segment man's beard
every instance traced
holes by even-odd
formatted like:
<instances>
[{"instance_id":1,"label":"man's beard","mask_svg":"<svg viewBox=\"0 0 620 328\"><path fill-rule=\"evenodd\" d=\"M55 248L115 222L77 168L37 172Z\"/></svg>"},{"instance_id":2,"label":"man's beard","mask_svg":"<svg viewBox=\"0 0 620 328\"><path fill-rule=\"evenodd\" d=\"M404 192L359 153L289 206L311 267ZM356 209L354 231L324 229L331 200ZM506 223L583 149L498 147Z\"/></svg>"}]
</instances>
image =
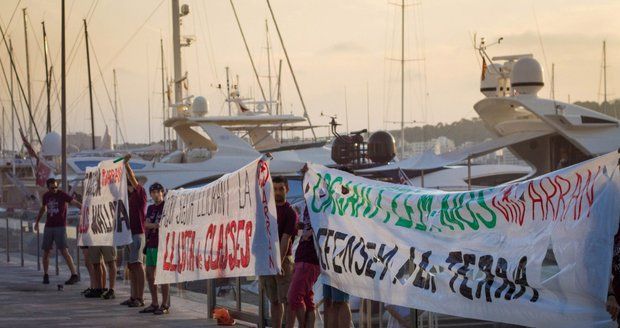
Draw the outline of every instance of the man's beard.
<instances>
[{"instance_id":1,"label":"man's beard","mask_svg":"<svg viewBox=\"0 0 620 328\"><path fill-rule=\"evenodd\" d=\"M285 197L281 196L274 196L276 203L281 203L285 201Z\"/></svg>"}]
</instances>

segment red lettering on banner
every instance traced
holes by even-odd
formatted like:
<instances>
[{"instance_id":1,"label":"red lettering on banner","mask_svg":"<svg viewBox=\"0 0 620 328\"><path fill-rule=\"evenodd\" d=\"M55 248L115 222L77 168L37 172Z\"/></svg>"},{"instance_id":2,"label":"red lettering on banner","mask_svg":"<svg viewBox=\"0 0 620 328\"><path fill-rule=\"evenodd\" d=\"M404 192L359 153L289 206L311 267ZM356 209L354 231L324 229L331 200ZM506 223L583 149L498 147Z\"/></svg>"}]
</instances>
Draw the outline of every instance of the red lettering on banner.
<instances>
[{"instance_id":1,"label":"red lettering on banner","mask_svg":"<svg viewBox=\"0 0 620 328\"><path fill-rule=\"evenodd\" d=\"M181 273L186 271L205 270L203 271L217 270L222 271L226 270L233 271L237 269L246 268L250 265L252 254L251 250L253 231L253 225L251 221L241 220L237 220L222 224L210 224L202 240L196 240L196 231L191 230L167 232L163 256L164 262L161 267L166 271ZM245 239L244 245L240 244L240 239Z\"/></svg>"},{"instance_id":2,"label":"red lettering on banner","mask_svg":"<svg viewBox=\"0 0 620 328\"><path fill-rule=\"evenodd\" d=\"M270 268L276 267L274 261L272 254L273 254L271 244L272 237L270 230L270 221L269 214L268 201L265 189L265 186L270 178L270 174L268 164L262 160L258 160L258 183L260 187L260 192L263 209L263 213L265 218L265 222L266 234L268 243L269 259L269 264Z\"/></svg>"},{"instance_id":3,"label":"red lettering on banner","mask_svg":"<svg viewBox=\"0 0 620 328\"><path fill-rule=\"evenodd\" d=\"M241 266L244 268L248 267L248 266L250 262L250 245L252 238L252 223L253 222L249 221L246 224L245 233L246 231L245 237L246 235L246 246L245 248L246 250L245 255L242 251L241 253Z\"/></svg>"},{"instance_id":4,"label":"red lettering on banner","mask_svg":"<svg viewBox=\"0 0 620 328\"><path fill-rule=\"evenodd\" d=\"M543 200L541 196L535 189L535 181L531 181L528 185L528 190L529 196L531 200L532 206L531 205L532 211L532 218L534 218L534 214L536 213L535 209L535 205L538 203L540 204L540 208L543 221L546 217L546 215L543 204ZM534 197L535 194L538 197Z\"/></svg>"}]
</instances>

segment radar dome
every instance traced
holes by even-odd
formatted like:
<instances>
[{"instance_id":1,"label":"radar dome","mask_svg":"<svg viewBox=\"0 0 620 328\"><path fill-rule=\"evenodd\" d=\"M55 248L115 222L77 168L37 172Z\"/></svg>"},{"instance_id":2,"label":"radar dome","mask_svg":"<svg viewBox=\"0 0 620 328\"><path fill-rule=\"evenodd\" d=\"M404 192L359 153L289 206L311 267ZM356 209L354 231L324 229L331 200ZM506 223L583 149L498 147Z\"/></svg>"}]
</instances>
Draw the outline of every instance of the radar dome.
<instances>
[{"instance_id":1,"label":"radar dome","mask_svg":"<svg viewBox=\"0 0 620 328\"><path fill-rule=\"evenodd\" d=\"M480 92L484 94L487 97L494 97L498 95L497 90L498 92L499 83L501 76L502 65L494 63L489 64L481 77L480 86Z\"/></svg>"},{"instance_id":2,"label":"radar dome","mask_svg":"<svg viewBox=\"0 0 620 328\"><path fill-rule=\"evenodd\" d=\"M201 117L205 116L208 112L208 108L209 106L208 102L205 98L201 96L198 96L194 98L191 108L193 118L194 117Z\"/></svg>"},{"instance_id":3,"label":"radar dome","mask_svg":"<svg viewBox=\"0 0 620 328\"><path fill-rule=\"evenodd\" d=\"M377 131L370 136L368 143L368 157L375 163L387 163L395 157L396 153L396 145L395 141L393 137L389 132L383 131Z\"/></svg>"},{"instance_id":4,"label":"radar dome","mask_svg":"<svg viewBox=\"0 0 620 328\"><path fill-rule=\"evenodd\" d=\"M539 62L533 58L529 57L525 57L520 59L515 63L511 73L511 84L513 89L519 94L529 94L536 95L538 91L540 91L544 85L543 74L543 70Z\"/></svg>"},{"instance_id":5,"label":"radar dome","mask_svg":"<svg viewBox=\"0 0 620 328\"><path fill-rule=\"evenodd\" d=\"M61 136L56 132L51 132L47 133L44 137L42 141L41 154L44 156L61 156L62 149L61 144L62 144L61 140Z\"/></svg>"}]
</instances>

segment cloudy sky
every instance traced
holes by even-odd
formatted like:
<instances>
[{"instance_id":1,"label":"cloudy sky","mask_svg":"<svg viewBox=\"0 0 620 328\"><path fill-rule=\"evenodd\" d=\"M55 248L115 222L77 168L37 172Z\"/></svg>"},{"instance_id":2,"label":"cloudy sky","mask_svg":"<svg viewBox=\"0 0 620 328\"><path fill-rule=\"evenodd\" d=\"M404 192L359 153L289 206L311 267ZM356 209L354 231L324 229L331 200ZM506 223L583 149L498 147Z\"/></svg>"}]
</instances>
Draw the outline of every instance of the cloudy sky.
<instances>
[{"instance_id":1,"label":"cloudy sky","mask_svg":"<svg viewBox=\"0 0 620 328\"><path fill-rule=\"evenodd\" d=\"M488 0L417 0L407 3L405 18L406 57L405 120L432 124L474 117L473 104L482 97L479 91L480 63L473 49L473 35L491 40L504 37L502 44L488 49L491 56L532 52L548 71L555 62L556 78L556 97L562 100L600 100L602 41L607 39L608 59L608 92L612 98L620 93L620 21L616 18L620 9L620 1L576 0L512 1ZM392 59L400 58L400 8L385 0L271 0L313 124L325 125L329 120L321 114L338 116L338 120L351 130L369 127L373 130L398 127L393 122L400 120L400 64ZM152 140L161 139L161 86L159 40L163 37L166 66L171 68L171 0L67 0L67 27L69 130L89 132L89 121L86 65L82 19L87 18L93 48L91 64L95 86L95 113L97 134L101 133L107 124L113 131L114 124L111 106L104 84L113 98L112 70L116 68L123 133L130 142L145 142L148 138L148 99L151 103ZM227 114L223 92L215 87L219 84L225 85L225 67L229 67L235 80L238 75L242 96L259 96L259 91L228 0L187 0L191 13L183 19L182 34L195 36L196 41L191 47L183 48L183 69L189 75L189 94L205 96L210 103L210 115ZM37 120L44 129L44 67L41 46L41 23L44 19L48 30L50 51L56 76L60 70L60 1L38 0L0 1L0 15L2 26L13 41L20 78L24 81L26 68L22 8L27 8L32 80L32 103L38 106ZM265 23L268 19L272 48L272 75L276 74L277 62L284 57L264 0L236 0L235 4L260 76L268 75ZM282 94L285 111L301 115L302 111L289 70L284 61L282 77ZM0 98L9 116L10 102L4 78L0 78ZM60 130L58 103L53 101L53 129ZM8 63L6 47L0 45L0 57L6 70ZM549 96L549 88L544 88L540 95ZM267 88L267 78L263 77L263 85Z\"/></svg>"}]
</instances>

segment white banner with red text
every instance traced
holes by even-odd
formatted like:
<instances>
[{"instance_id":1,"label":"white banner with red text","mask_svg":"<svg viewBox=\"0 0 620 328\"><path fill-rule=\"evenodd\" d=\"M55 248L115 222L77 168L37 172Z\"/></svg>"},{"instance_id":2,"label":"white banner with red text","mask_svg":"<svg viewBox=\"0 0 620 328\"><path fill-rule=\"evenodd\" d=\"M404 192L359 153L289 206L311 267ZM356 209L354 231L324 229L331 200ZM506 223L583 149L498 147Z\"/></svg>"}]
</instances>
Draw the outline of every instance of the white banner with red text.
<instances>
[{"instance_id":1,"label":"white banner with red text","mask_svg":"<svg viewBox=\"0 0 620 328\"><path fill-rule=\"evenodd\" d=\"M491 188L460 192L445 192L369 180L317 165L310 165L304 181L305 197L310 214L322 271L322 281L359 297L412 308L458 316L529 326L560 327L588 327L613 325L605 308L611 267L613 239L618 227L620 203L618 164L619 154L615 152L534 179Z\"/></svg>"},{"instance_id":2,"label":"white banner with red text","mask_svg":"<svg viewBox=\"0 0 620 328\"><path fill-rule=\"evenodd\" d=\"M162 217L160 222L156 280L157 284L173 283L205 279L277 274L281 268L277 227L277 215L268 161L258 159L235 172L225 175L206 186L194 189L172 190L167 193Z\"/></svg>"},{"instance_id":3,"label":"white banner with red text","mask_svg":"<svg viewBox=\"0 0 620 328\"><path fill-rule=\"evenodd\" d=\"M80 220L78 226L79 235L78 240L78 246L119 246L131 244L132 239L129 220L128 205L127 182L125 168L122 161L115 163L111 160L100 162L97 167L87 167L83 184L83 196Z\"/></svg>"}]
</instances>

